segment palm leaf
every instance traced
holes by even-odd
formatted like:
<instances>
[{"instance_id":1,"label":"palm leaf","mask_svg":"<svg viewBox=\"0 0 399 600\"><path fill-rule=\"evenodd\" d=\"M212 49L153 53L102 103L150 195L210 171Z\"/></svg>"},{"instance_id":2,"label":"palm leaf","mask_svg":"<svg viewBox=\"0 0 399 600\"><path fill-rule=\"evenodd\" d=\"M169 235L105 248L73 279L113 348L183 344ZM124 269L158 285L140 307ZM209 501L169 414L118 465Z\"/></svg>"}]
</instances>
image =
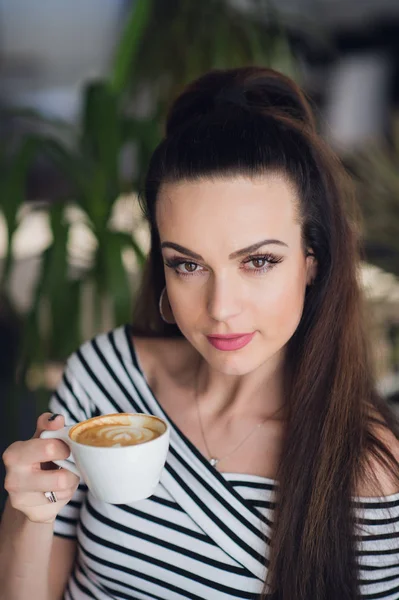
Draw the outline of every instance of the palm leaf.
<instances>
[{"instance_id":1,"label":"palm leaf","mask_svg":"<svg viewBox=\"0 0 399 600\"><path fill-rule=\"evenodd\" d=\"M37 142L33 137L29 137L24 140L15 155L9 160L3 157L4 161L1 175L0 192L0 206L6 221L7 233L7 243L5 264L2 276L2 288L8 276L12 261L11 252L11 248L13 236L17 228L17 216L19 208L25 201L25 184L27 173L37 149Z\"/></svg>"},{"instance_id":2,"label":"palm leaf","mask_svg":"<svg viewBox=\"0 0 399 600\"><path fill-rule=\"evenodd\" d=\"M115 324L119 325L130 321L131 297L131 292L127 273L122 260L122 252L125 245L119 236L109 232L106 242L105 263L105 267L107 283L107 289L112 301L114 313Z\"/></svg>"},{"instance_id":3,"label":"palm leaf","mask_svg":"<svg viewBox=\"0 0 399 600\"><path fill-rule=\"evenodd\" d=\"M153 7L153 0L136 0L133 10L130 12L122 38L119 44L110 81L110 87L115 94L119 95L130 86L131 79L131 73L135 71L141 39L147 26Z\"/></svg>"}]
</instances>

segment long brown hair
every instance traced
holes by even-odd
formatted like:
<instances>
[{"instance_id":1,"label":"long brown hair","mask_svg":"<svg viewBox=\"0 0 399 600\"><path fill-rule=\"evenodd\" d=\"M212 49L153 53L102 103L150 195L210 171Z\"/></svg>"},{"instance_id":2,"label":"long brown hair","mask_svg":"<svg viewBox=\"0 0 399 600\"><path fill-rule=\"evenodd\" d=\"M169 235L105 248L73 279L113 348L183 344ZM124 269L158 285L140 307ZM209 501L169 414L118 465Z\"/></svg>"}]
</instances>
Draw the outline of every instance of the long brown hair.
<instances>
[{"instance_id":1,"label":"long brown hair","mask_svg":"<svg viewBox=\"0 0 399 600\"><path fill-rule=\"evenodd\" d=\"M287 431L278 471L278 500L264 593L274 600L353 600L359 597L352 499L359 484L368 481L381 496L382 491L369 466L372 457L392 475L392 480L399 485L399 463L376 434L377 421L399 437L399 424L385 401L377 395L369 343L366 333L366 316L359 278L361 247L358 227L350 216L349 202L354 202L350 182L339 160L318 134L310 103L299 87L289 78L271 69L249 67L240 69L210 72L189 85L171 107L166 125L166 136L152 155L141 201L151 229L151 247L134 315L133 325L138 333L162 336L180 335L177 326L164 324L159 315L158 302L165 280L155 215L157 193L162 183L216 176L254 175L278 171L294 183L299 197L304 248L312 247L318 266L316 281L307 289L302 318L295 333L288 343L286 369L286 398L289 408Z\"/></svg>"}]
</instances>

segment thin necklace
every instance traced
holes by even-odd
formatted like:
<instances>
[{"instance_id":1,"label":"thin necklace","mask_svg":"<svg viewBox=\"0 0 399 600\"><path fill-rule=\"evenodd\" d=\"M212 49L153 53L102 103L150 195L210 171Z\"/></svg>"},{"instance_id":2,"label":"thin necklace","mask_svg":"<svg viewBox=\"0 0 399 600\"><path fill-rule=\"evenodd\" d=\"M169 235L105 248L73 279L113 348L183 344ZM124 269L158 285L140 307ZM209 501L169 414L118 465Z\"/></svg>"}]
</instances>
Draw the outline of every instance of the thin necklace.
<instances>
[{"instance_id":1,"label":"thin necklace","mask_svg":"<svg viewBox=\"0 0 399 600\"><path fill-rule=\"evenodd\" d=\"M197 410L198 419L202 436L208 455L208 460L211 465L216 468L217 465L223 460L227 459L234 453L253 435L255 431L259 428L269 419L273 418L281 409L281 407L276 411L269 417L267 417L257 424L233 450L229 453L223 456L218 458L213 455L208 446L205 435L200 412L198 397L198 383L199 377L200 363L197 372L195 388L195 398Z\"/></svg>"}]
</instances>

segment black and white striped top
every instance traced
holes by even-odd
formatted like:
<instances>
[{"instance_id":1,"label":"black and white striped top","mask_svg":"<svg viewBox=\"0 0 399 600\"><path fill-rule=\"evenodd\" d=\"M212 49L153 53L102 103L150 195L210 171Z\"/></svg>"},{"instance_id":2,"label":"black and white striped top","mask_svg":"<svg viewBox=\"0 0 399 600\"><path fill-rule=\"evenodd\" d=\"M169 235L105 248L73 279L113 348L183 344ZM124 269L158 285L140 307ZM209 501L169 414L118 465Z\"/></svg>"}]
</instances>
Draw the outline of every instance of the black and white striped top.
<instances>
[{"instance_id":1,"label":"black and white striped top","mask_svg":"<svg viewBox=\"0 0 399 600\"><path fill-rule=\"evenodd\" d=\"M260 593L265 576L265 557L268 553L275 502L276 481L258 476L218 473L168 418L149 388L138 363L132 343L129 325L99 336L83 345L69 360L62 381L50 402L50 411L65 415L67 425L101 414L116 412L143 412L167 418L171 425L171 445L161 481L153 496L143 501L125 505L109 505L96 500L82 483L71 501L60 513L55 524L55 534L77 540L78 553L64 596L65 600L108 599L161 600L212 600L255 599ZM399 599L399 492L384 498L353 498L358 516L358 555L361 590L363 599Z\"/></svg>"}]
</instances>

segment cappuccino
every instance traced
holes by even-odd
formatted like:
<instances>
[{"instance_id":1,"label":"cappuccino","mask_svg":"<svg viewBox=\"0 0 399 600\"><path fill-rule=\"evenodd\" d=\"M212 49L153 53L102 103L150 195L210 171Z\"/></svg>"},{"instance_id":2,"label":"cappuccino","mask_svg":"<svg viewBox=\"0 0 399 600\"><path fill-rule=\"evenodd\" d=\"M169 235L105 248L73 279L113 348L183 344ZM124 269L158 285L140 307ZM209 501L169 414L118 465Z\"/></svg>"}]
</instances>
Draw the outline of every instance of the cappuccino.
<instances>
[{"instance_id":1,"label":"cappuccino","mask_svg":"<svg viewBox=\"0 0 399 600\"><path fill-rule=\"evenodd\" d=\"M123 414L118 414L99 416L88 420L73 427L69 433L71 440L84 445L99 447L118 447L138 445L155 439L165 432L165 426L163 422L156 417L141 415Z\"/></svg>"},{"instance_id":2,"label":"cappuccino","mask_svg":"<svg viewBox=\"0 0 399 600\"><path fill-rule=\"evenodd\" d=\"M40 438L56 438L66 443L71 452L67 459L53 461L59 466L69 470L85 482L89 490L98 500L114 504L123 504L142 500L151 496L158 485L165 463L169 447L170 431L169 424L161 418L141 413L113 413L91 418L85 421L53 431L45 430L40 434Z\"/></svg>"}]
</instances>

